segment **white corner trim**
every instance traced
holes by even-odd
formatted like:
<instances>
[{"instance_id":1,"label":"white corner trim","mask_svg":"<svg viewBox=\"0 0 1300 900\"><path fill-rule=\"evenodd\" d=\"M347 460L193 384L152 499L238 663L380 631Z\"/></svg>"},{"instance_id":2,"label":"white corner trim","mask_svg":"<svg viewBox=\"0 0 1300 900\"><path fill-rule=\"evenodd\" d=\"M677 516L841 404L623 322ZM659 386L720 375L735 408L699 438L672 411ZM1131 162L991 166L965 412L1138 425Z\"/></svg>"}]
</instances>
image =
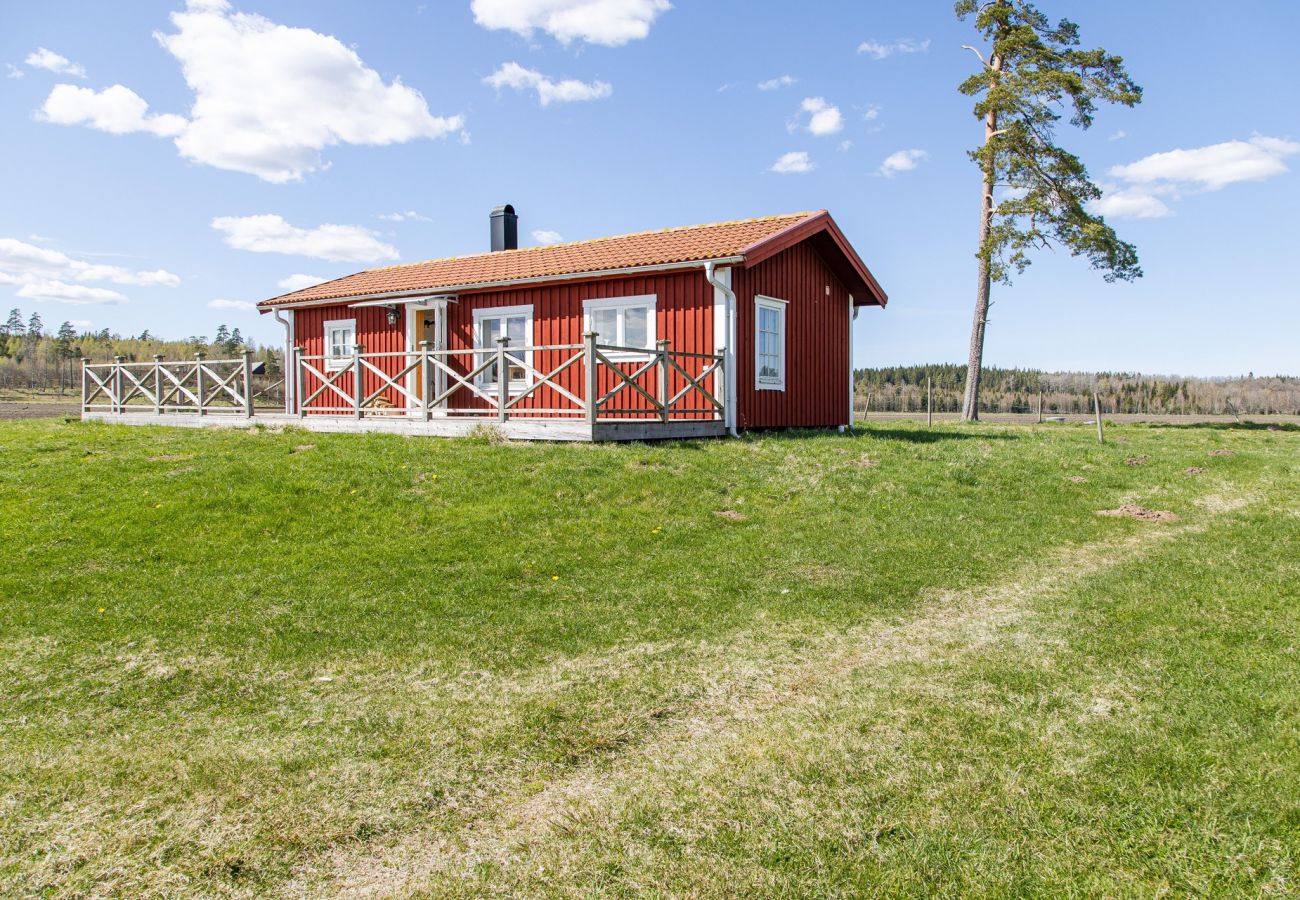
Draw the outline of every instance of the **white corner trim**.
<instances>
[{"instance_id":1,"label":"white corner trim","mask_svg":"<svg viewBox=\"0 0 1300 900\"><path fill-rule=\"evenodd\" d=\"M756 294L754 298L754 358L755 390L785 391L787 378L787 347L788 339L787 316L787 301L764 295ZM760 313L764 309L773 310L779 314L780 331L779 378L762 378L759 373L761 369Z\"/></svg>"}]
</instances>

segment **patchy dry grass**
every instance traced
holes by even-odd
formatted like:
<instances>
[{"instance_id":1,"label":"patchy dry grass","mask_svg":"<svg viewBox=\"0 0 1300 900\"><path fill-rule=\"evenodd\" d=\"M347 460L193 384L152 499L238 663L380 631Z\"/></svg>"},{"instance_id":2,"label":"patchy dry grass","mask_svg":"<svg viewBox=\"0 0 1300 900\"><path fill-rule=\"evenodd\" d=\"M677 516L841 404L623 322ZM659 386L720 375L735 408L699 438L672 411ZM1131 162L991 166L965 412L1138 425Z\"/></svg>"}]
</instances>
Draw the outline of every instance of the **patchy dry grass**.
<instances>
[{"instance_id":1,"label":"patchy dry grass","mask_svg":"<svg viewBox=\"0 0 1300 900\"><path fill-rule=\"evenodd\" d=\"M0 426L0 534L25 560L0 572L0 891L54 895L648 895L1005 893L1026 894L1288 893L1295 890L1300 756L1295 695L1300 471L1294 434L1211 429L1114 428L1124 445L1097 447L1081 429L879 427L857 436L798 434L668 446L563 447L319 434L308 453L295 433L193 433L45 423ZM1098 517L1094 511L1136 502L1179 515L1164 524ZM1210 470L1198 479L1181 474L1193 462Z\"/></svg>"}]
</instances>

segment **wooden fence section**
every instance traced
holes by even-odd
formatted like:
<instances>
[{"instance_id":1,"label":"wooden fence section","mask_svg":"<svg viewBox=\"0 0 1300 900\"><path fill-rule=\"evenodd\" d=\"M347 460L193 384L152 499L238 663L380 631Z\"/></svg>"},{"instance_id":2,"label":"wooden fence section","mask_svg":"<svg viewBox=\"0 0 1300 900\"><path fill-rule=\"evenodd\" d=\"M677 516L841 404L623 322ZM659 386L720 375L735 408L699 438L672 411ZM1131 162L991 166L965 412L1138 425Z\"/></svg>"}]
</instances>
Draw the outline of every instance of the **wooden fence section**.
<instances>
[{"instance_id":1,"label":"wooden fence section","mask_svg":"<svg viewBox=\"0 0 1300 900\"><path fill-rule=\"evenodd\" d=\"M681 427L692 422L713 427L725 421L723 355L676 351L664 340L651 350L598 343L596 334L586 334L582 344L513 346L503 337L493 349L444 350L423 344L416 350L368 353L359 345L346 357L309 356L297 347L288 368L292 400L287 411L292 416L404 421L483 420L504 423L518 420L569 421L586 426L589 437L597 435L597 423ZM258 391L256 378L261 372L246 351L240 359L178 361L128 362L119 357L112 363L82 365L82 413L100 417L106 414L179 414L240 416L251 419L257 412L257 398L280 384Z\"/></svg>"}]
</instances>

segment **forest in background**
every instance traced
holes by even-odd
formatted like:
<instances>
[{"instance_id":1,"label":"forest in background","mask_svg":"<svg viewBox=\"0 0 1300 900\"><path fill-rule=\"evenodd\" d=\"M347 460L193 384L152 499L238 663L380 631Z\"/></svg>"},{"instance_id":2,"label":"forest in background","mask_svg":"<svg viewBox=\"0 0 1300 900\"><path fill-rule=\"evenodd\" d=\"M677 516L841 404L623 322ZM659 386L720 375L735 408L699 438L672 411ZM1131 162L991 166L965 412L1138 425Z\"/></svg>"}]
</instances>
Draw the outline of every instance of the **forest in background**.
<instances>
[{"instance_id":1,"label":"forest in background","mask_svg":"<svg viewBox=\"0 0 1300 900\"><path fill-rule=\"evenodd\" d=\"M260 346L244 338L237 327L232 329L223 324L218 326L212 337L197 335L180 340L159 338L146 331L136 336L124 336L105 329L97 331L79 331L67 320L51 332L36 312L26 318L19 309L13 309L0 328L0 388L45 391L75 392L80 390L80 359L85 358L93 362L109 362L119 355L130 361L149 361L156 353L168 360L188 360L201 351L209 359L232 359L246 349L253 350L253 358L266 364L268 378L280 378L280 353L273 348Z\"/></svg>"},{"instance_id":2,"label":"forest in background","mask_svg":"<svg viewBox=\"0 0 1300 900\"><path fill-rule=\"evenodd\" d=\"M1036 413L1041 391L1044 415L1092 413L1093 391L1097 391L1103 413L1167 415L1300 414L1300 376L1246 376L1214 378L1150 375L1128 372L1046 372L1038 370L985 366L980 388L980 410L995 413ZM960 412L967 371L965 363L883 367L854 370L856 408L877 412L920 412L926 409L926 378L931 377L935 412Z\"/></svg>"}]
</instances>

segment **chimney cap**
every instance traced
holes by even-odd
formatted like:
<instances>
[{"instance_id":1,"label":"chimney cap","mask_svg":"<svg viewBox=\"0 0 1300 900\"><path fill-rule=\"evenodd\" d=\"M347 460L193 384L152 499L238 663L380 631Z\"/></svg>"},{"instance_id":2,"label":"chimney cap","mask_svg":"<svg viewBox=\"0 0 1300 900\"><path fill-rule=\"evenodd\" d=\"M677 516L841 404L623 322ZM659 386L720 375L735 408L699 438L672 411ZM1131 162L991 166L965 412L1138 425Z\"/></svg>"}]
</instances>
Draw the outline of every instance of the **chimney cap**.
<instances>
[{"instance_id":1,"label":"chimney cap","mask_svg":"<svg viewBox=\"0 0 1300 900\"><path fill-rule=\"evenodd\" d=\"M511 215L515 215L516 212L512 204L508 203L494 208L491 213L492 216Z\"/></svg>"}]
</instances>

